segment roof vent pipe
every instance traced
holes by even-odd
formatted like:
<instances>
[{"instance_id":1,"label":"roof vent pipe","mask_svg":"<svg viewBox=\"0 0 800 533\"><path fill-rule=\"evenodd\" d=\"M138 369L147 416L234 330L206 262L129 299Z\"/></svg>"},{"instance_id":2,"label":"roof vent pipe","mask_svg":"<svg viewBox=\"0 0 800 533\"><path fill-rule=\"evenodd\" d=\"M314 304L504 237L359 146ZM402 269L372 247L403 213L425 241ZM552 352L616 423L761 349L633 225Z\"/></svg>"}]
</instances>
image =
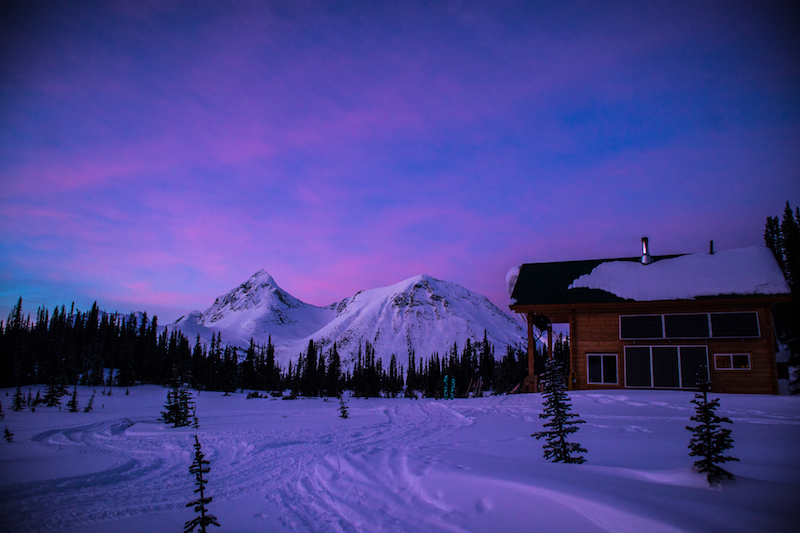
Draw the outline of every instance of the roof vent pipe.
<instances>
[{"instance_id":1,"label":"roof vent pipe","mask_svg":"<svg viewBox=\"0 0 800 533\"><path fill-rule=\"evenodd\" d=\"M714 253L714 241L712 240L710 241L709 250L709 254L713 255Z\"/></svg>"},{"instance_id":2,"label":"roof vent pipe","mask_svg":"<svg viewBox=\"0 0 800 533\"><path fill-rule=\"evenodd\" d=\"M649 252L649 241L648 237L642 237L642 244L643 254L641 258L641 264L647 265L653 262L653 260Z\"/></svg>"}]
</instances>

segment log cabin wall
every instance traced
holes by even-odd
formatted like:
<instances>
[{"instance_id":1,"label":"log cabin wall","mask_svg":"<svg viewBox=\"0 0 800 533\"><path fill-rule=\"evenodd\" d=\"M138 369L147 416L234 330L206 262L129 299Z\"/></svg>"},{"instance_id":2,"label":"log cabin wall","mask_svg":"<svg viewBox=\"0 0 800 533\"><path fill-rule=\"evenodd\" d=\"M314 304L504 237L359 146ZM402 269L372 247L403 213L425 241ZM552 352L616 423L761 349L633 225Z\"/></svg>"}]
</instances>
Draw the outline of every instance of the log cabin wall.
<instances>
[{"instance_id":1,"label":"log cabin wall","mask_svg":"<svg viewBox=\"0 0 800 533\"><path fill-rule=\"evenodd\" d=\"M677 301L639 302L624 302L612 304L582 304L537 306L529 311L547 315L556 323L570 323L571 362L575 377L572 388L585 390L626 388L625 361L625 347L660 347L664 346L707 347L709 374L714 392L777 394L777 370L775 360L775 336L772 318L771 303L759 298L732 298ZM620 315L643 315L754 312L758 312L759 334L757 338L740 337L736 338L649 339L641 340L620 339ZM587 354L616 354L617 372L616 383L588 383ZM734 356L738 363L747 360L749 368L733 368ZM646 388L662 388L654 386Z\"/></svg>"}]
</instances>

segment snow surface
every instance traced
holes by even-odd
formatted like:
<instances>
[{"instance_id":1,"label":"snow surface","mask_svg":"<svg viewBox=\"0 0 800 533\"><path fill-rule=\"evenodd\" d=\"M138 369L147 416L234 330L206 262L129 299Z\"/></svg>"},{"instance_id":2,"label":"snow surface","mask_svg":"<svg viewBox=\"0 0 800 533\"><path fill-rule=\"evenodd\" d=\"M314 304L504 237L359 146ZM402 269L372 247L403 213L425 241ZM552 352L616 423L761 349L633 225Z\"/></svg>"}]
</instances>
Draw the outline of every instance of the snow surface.
<instances>
[{"instance_id":1,"label":"snow surface","mask_svg":"<svg viewBox=\"0 0 800 533\"><path fill-rule=\"evenodd\" d=\"M521 345L524 335L522 326L483 296L474 293L455 283L436 279L426 275L418 275L390 286L362 291L351 297L322 308L304 303L281 289L267 272L261 270L237 288L218 298L205 312L194 311L167 327L179 329L193 341L197 335L208 344L213 333L221 332L223 343L246 347L251 337L258 343L265 344L270 336L276 347L276 355L283 366L306 350L310 340L314 340L325 351L337 342L337 349L345 362L354 358L359 346L368 341L374 345L376 354L387 364L390 354L395 353L399 364L407 365L409 348L414 348L417 358L428 357L434 352L446 353L456 342L461 349L469 338L473 342L483 339L484 330L498 353L503 353L507 345Z\"/></svg>"},{"instance_id":2,"label":"snow surface","mask_svg":"<svg viewBox=\"0 0 800 533\"><path fill-rule=\"evenodd\" d=\"M688 448L692 393L681 391L572 391L573 408L586 422L573 437L589 450L584 465L553 464L542 459L541 443L529 435L542 429L540 394L452 400L349 399L350 419L338 419L337 402L318 399L245 399L245 395L204 392L196 399L201 428L168 428L157 420L168 391L158 386L142 386L95 397L94 413L71 413L43 407L34 412L9 412L10 396L4 397L5 425L14 433L14 443L0 442L0 530L10 532L68 531L75 532L175 532L194 514L184 505L194 497L190 471L193 435L197 434L211 467L207 493L214 497L208 509L219 518L222 532L346 532L371 531L470 532L530 531L567 532L796 532L800 486L800 397L721 394L719 414L730 417L736 463L725 464L737 479L709 489L703 477L692 471ZM79 402L84 406L91 391L79 386Z\"/></svg>"},{"instance_id":3,"label":"snow surface","mask_svg":"<svg viewBox=\"0 0 800 533\"><path fill-rule=\"evenodd\" d=\"M764 245L721 251L714 254L691 254L669 259L663 259L647 265L628 261L613 261L600 264L589 274L578 277L568 288L582 288L601 289L626 299L641 301L686 299L716 295L789 294L789 288L771 251Z\"/></svg>"}]
</instances>

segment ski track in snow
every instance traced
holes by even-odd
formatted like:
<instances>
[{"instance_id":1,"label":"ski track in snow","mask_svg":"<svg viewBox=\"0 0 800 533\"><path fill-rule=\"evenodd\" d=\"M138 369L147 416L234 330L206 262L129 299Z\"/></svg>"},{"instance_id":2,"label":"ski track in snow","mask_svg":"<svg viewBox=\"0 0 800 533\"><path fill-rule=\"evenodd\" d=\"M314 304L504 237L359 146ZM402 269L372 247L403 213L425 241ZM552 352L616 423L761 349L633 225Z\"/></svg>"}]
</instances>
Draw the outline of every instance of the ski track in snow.
<instances>
[{"instance_id":1,"label":"ski track in snow","mask_svg":"<svg viewBox=\"0 0 800 533\"><path fill-rule=\"evenodd\" d=\"M425 503L425 497L413 489L413 478L405 464L405 448L424 446L472 422L440 402L414 402L397 406L380 407L387 420L372 424L303 429L227 432L200 431L204 454L211 462L209 492L217 502L259 491L283 508L283 524L295 530L334 531L360 531L350 524L359 523L359 514L365 517L384 516L384 530L403 530L402 517L373 512L376 508L384 510L396 507L386 502L397 497L397 484L409 489L402 493L408 501ZM117 455L121 461L114 467L91 474L8 485L0 490L0 522L9 526L9 532L57 531L67 527L183 508L194 487L188 472L194 433L164 433L162 425L154 421L128 418L38 433L31 439L40 445L57 448L72 446L87 453ZM335 495L333 479L346 473L358 479L363 490L343 496ZM376 457L380 465L377 471L364 457Z\"/></svg>"}]
</instances>

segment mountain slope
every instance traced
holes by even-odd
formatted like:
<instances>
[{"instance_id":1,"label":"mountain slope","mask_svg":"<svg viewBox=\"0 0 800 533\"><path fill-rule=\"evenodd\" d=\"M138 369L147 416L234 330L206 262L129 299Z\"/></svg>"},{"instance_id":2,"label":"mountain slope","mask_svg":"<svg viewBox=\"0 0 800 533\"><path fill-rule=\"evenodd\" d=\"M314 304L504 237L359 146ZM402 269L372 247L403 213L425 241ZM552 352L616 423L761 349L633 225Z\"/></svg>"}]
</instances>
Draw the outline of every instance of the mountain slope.
<instances>
[{"instance_id":1,"label":"mountain slope","mask_svg":"<svg viewBox=\"0 0 800 533\"><path fill-rule=\"evenodd\" d=\"M489 300L454 283L435 279L426 275L420 275L390 286L361 292L337 305L337 317L313 335L325 350L335 341L340 352L351 354L357 352L359 342L371 341L375 346L376 354L385 357L395 352L399 361L406 361L409 348L413 348L418 356L427 357L433 352L446 353L455 342L462 348L468 338L473 341L482 339L485 331L489 340L498 348L504 349L507 344L521 344L523 332L521 325L492 304Z\"/></svg>"},{"instance_id":2,"label":"mountain slope","mask_svg":"<svg viewBox=\"0 0 800 533\"><path fill-rule=\"evenodd\" d=\"M179 319L171 326L181 330L193 339L198 333L203 340L209 341L213 333L221 332L223 340L226 344L245 346L251 338L264 344L271 335L273 343L280 345L309 337L335 317L335 311L332 307L324 308L304 303L280 288L266 271L260 270L238 287L217 298L212 306L203 312L193 311L188 315Z\"/></svg>"},{"instance_id":3,"label":"mountain slope","mask_svg":"<svg viewBox=\"0 0 800 533\"><path fill-rule=\"evenodd\" d=\"M245 346L251 337L258 343L265 343L270 335L282 362L296 358L312 339L325 351L335 343L345 361L354 357L359 347L368 341L374 344L376 355L387 360L392 353L396 354L399 363L406 364L409 349L413 347L418 357L428 357L435 351L444 355L455 343L462 348L467 340L482 340L484 331L500 355L507 345L521 344L524 334L522 326L484 297L451 282L438 280L426 275L420 275L386 287L367 290L326 307L319 307L304 303L281 289L263 269L234 290L218 298L212 306L204 312L194 311L171 325L192 338L198 335L208 343L214 332L221 332L223 343Z\"/></svg>"}]
</instances>

